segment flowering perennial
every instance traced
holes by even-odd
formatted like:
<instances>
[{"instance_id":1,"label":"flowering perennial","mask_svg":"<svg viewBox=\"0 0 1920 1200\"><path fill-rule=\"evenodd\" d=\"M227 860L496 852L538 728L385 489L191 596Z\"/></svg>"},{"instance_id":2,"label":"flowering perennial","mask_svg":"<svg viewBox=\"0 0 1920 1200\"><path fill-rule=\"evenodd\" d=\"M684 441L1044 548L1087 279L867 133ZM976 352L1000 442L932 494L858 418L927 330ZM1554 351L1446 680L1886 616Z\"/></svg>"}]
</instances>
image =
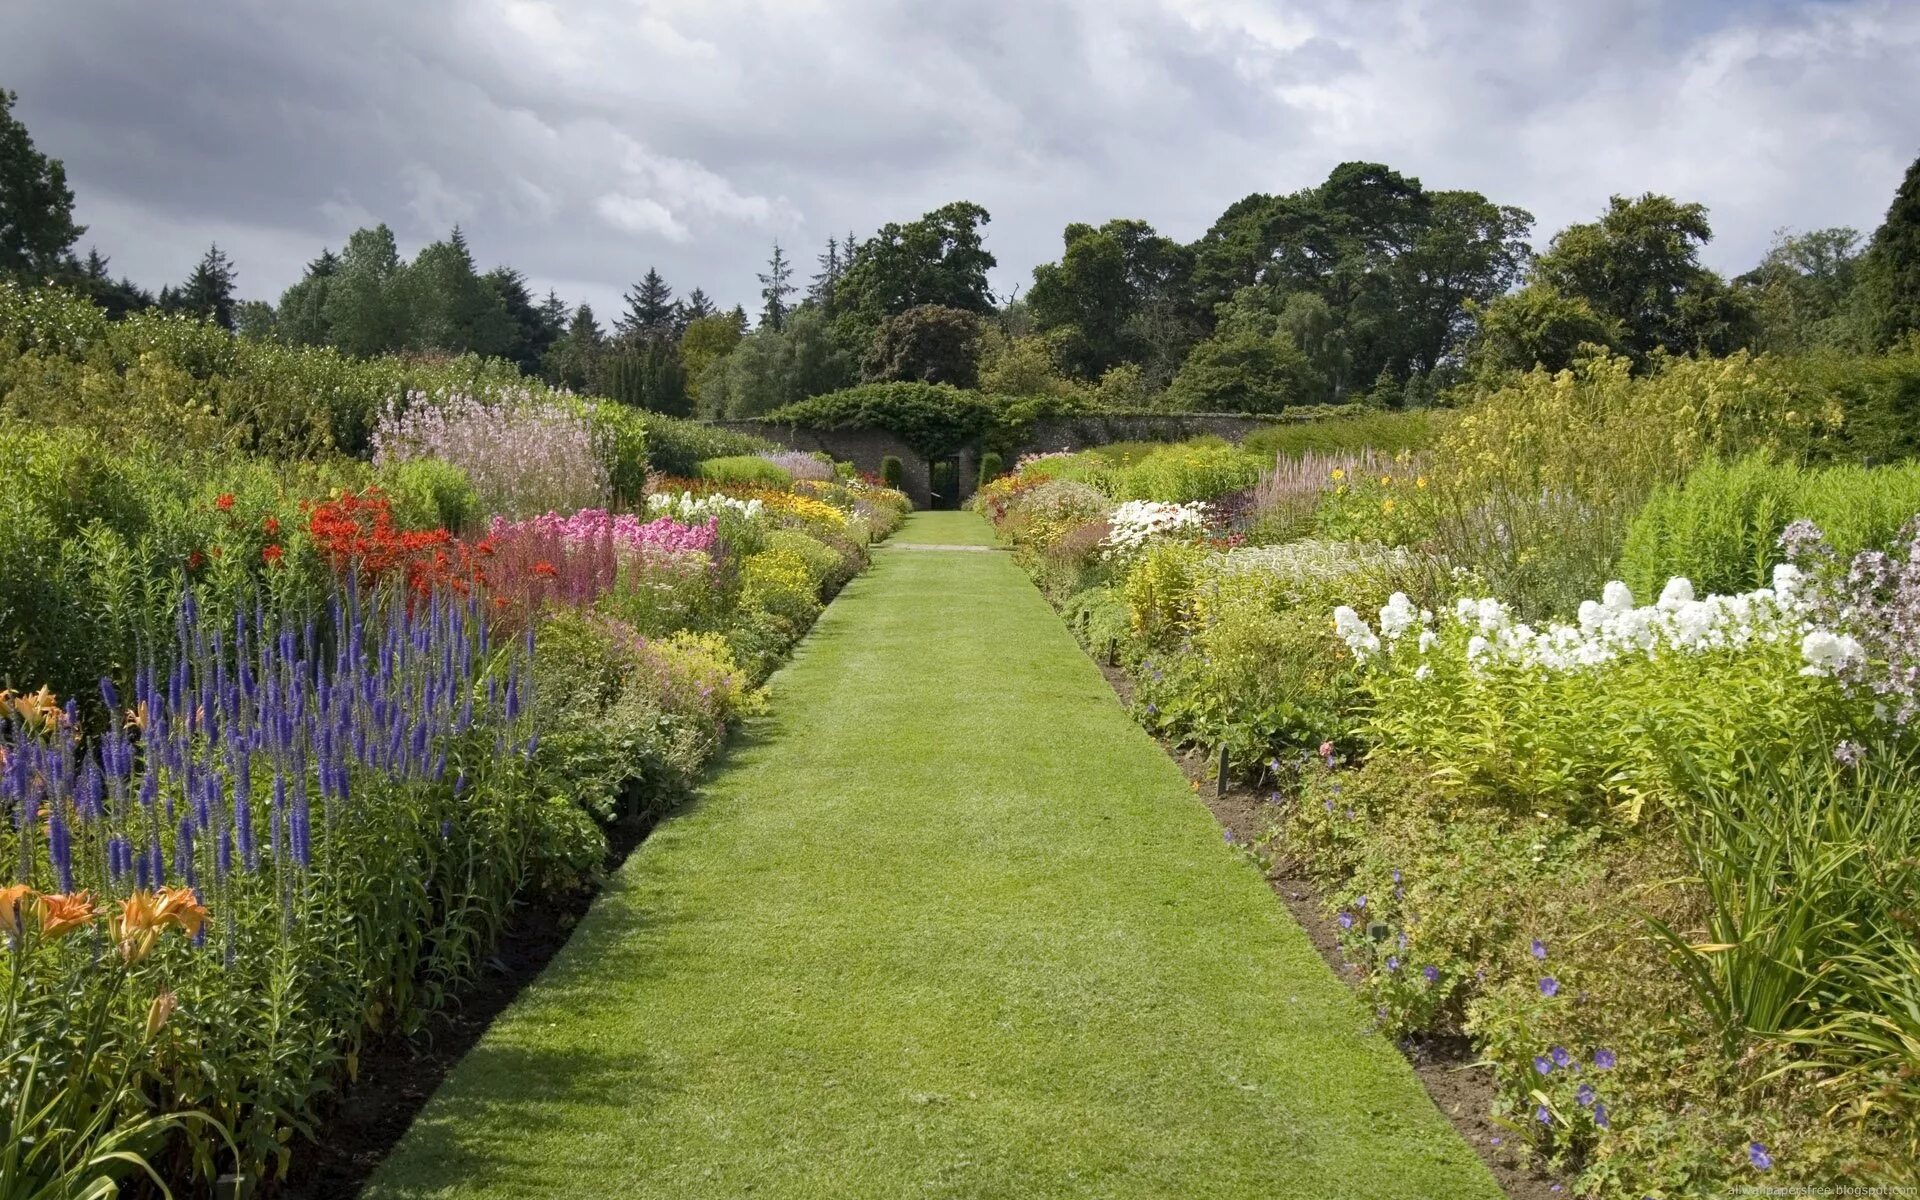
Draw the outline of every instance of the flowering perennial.
<instances>
[{"instance_id":1,"label":"flowering perennial","mask_svg":"<svg viewBox=\"0 0 1920 1200\"><path fill-rule=\"evenodd\" d=\"M1197 534L1204 528L1209 506L1204 502L1170 503L1146 500L1124 502L1110 514L1104 553L1107 558L1123 558L1137 551L1154 537L1178 534Z\"/></svg>"},{"instance_id":2,"label":"flowering perennial","mask_svg":"<svg viewBox=\"0 0 1920 1200\"><path fill-rule=\"evenodd\" d=\"M687 523L666 515L648 521L631 514L614 514L599 508L589 508L564 516L552 512L517 523L496 515L491 521L490 536L501 539L524 533L536 533L573 542L610 540L621 549L640 552L712 551L717 537L717 520L711 517L699 524Z\"/></svg>"}]
</instances>

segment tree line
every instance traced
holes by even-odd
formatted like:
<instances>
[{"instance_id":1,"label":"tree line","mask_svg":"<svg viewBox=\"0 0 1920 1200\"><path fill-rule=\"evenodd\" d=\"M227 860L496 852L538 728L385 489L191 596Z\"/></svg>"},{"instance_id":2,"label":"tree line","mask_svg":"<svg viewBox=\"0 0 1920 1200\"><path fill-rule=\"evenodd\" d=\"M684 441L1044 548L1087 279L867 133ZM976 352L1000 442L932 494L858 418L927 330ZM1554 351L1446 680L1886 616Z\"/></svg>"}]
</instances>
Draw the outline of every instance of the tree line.
<instances>
[{"instance_id":1,"label":"tree line","mask_svg":"<svg viewBox=\"0 0 1920 1200\"><path fill-rule=\"evenodd\" d=\"M1782 231L1754 269L1728 280L1699 261L1713 234L1705 206L1655 194L1613 197L1596 220L1567 226L1536 251L1531 213L1471 191L1435 190L1381 163L1342 163L1314 187L1234 201L1199 239L1185 244L1134 218L1065 227L1059 260L1038 265L1024 293L998 298L988 286L987 210L962 200L865 236L832 237L806 273L777 241L758 281L758 312L719 309L699 286L681 295L651 267L623 296L624 309L605 327L589 305L532 296L524 276L508 266L480 270L459 227L406 261L386 225L355 231L338 253L325 249L276 303L237 300L234 264L213 246L186 281L153 294L111 275L102 255L73 253L81 236L60 162L38 153L0 90L0 276L55 281L89 296L114 316L147 306L205 316L244 336L335 347L347 353L470 352L510 360L553 383L668 413L740 418L861 382L912 380L1128 409L1273 412L1294 405L1363 400L1394 406L1425 403L1457 383L1539 365L1557 369L1597 345L1646 365L1671 355L1885 349L1920 329L1920 160L1910 168L1878 230Z\"/></svg>"}]
</instances>

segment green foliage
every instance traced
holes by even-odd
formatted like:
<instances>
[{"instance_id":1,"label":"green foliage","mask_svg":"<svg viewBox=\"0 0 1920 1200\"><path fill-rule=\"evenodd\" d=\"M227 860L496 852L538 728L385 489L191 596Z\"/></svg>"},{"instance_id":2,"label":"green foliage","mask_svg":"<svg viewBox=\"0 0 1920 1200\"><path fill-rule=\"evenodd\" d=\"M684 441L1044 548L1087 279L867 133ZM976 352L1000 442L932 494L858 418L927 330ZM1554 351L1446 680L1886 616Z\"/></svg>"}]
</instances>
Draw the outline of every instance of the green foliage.
<instances>
[{"instance_id":1,"label":"green foliage","mask_svg":"<svg viewBox=\"0 0 1920 1200\"><path fill-rule=\"evenodd\" d=\"M635 413L634 418L645 430L648 459L653 467L668 474L685 477L694 477L701 461L713 458L755 454L776 448L773 443L765 439L716 427L708 424L654 413Z\"/></svg>"},{"instance_id":2,"label":"green foliage","mask_svg":"<svg viewBox=\"0 0 1920 1200\"><path fill-rule=\"evenodd\" d=\"M1308 360L1285 332L1274 328L1263 331L1255 324L1231 326L1195 346L1168 388L1168 401L1177 409L1212 412L1276 413L1294 404L1314 402L1318 396Z\"/></svg>"},{"instance_id":3,"label":"green foliage","mask_svg":"<svg viewBox=\"0 0 1920 1200\"><path fill-rule=\"evenodd\" d=\"M1618 575L1640 594L1656 594L1670 576L1685 576L1700 591L1730 593L1768 586L1773 565L1784 560L1777 541L1782 530L1794 519L1811 519L1846 558L1863 549L1885 549L1920 508L1920 462L1878 468L1846 467L1811 469L1751 456L1729 463L1711 459L1694 470L1681 484L1661 486L1649 499L1628 529Z\"/></svg>"},{"instance_id":4,"label":"green foliage","mask_svg":"<svg viewBox=\"0 0 1920 1200\"><path fill-rule=\"evenodd\" d=\"M1880 227L1875 231L1863 262L1862 297L1864 323L1875 345L1888 348L1920 331L1920 159L1916 159L1907 171Z\"/></svg>"},{"instance_id":5,"label":"green foliage","mask_svg":"<svg viewBox=\"0 0 1920 1200\"><path fill-rule=\"evenodd\" d=\"M785 491L792 486L793 478L789 472L775 463L756 455L741 455L706 459L698 464L697 477L723 485L770 487Z\"/></svg>"},{"instance_id":6,"label":"green foliage","mask_svg":"<svg viewBox=\"0 0 1920 1200\"><path fill-rule=\"evenodd\" d=\"M1400 412L1367 411L1360 415L1268 425L1254 431L1241 440L1242 451L1262 459L1281 457L1297 458L1308 453L1323 454L1370 450L1385 454L1424 449L1433 441L1441 424L1442 415L1423 410Z\"/></svg>"},{"instance_id":7,"label":"green foliage","mask_svg":"<svg viewBox=\"0 0 1920 1200\"><path fill-rule=\"evenodd\" d=\"M886 487L900 491L904 484L904 468L902 462L897 456L887 455L882 458L880 466L880 477Z\"/></svg>"},{"instance_id":8,"label":"green foliage","mask_svg":"<svg viewBox=\"0 0 1920 1200\"><path fill-rule=\"evenodd\" d=\"M991 218L984 208L965 201L948 204L912 222L884 225L858 249L836 285L835 303L844 315L840 320L868 330L876 329L885 318L922 305L937 305L984 313L992 307L986 273L996 264L994 256L983 249L981 229Z\"/></svg>"},{"instance_id":9,"label":"green foliage","mask_svg":"<svg viewBox=\"0 0 1920 1200\"><path fill-rule=\"evenodd\" d=\"M1847 347L1863 342L1852 294L1860 274L1861 234L1853 228L1838 227L1797 234L1782 230L1757 267L1736 281L1748 294L1754 307L1758 329L1755 348L1774 353L1796 354L1827 347Z\"/></svg>"},{"instance_id":10,"label":"green foliage","mask_svg":"<svg viewBox=\"0 0 1920 1200\"><path fill-rule=\"evenodd\" d=\"M967 310L936 305L919 305L882 321L861 364L863 382L901 381L946 384L969 389L978 383L981 325L977 315Z\"/></svg>"},{"instance_id":11,"label":"green foliage","mask_svg":"<svg viewBox=\"0 0 1920 1200\"><path fill-rule=\"evenodd\" d=\"M620 343L601 354L595 362L588 382L593 392L630 406L674 416L688 416L692 411L686 375L677 350L671 341L650 338Z\"/></svg>"},{"instance_id":12,"label":"green foliage","mask_svg":"<svg viewBox=\"0 0 1920 1200\"><path fill-rule=\"evenodd\" d=\"M908 383L866 384L809 398L769 413L770 421L822 429L862 426L887 430L897 435L922 456L933 460L981 438L994 426L999 412L994 404L977 393L942 384Z\"/></svg>"},{"instance_id":13,"label":"green foliage","mask_svg":"<svg viewBox=\"0 0 1920 1200\"><path fill-rule=\"evenodd\" d=\"M1027 299L1037 331L1044 333L1076 378L1092 381L1124 363L1161 362L1178 365L1200 333L1200 315L1189 294L1193 261L1192 250L1156 233L1150 225L1137 220L1114 220L1098 228L1076 223L1065 228L1062 261L1038 265Z\"/></svg>"},{"instance_id":14,"label":"green foliage","mask_svg":"<svg viewBox=\"0 0 1920 1200\"><path fill-rule=\"evenodd\" d=\"M478 495L464 469L436 458L414 458L387 465L375 473L375 482L389 494L396 522L405 528L420 529L444 528L457 533L474 530L487 514L482 511Z\"/></svg>"},{"instance_id":15,"label":"green foliage","mask_svg":"<svg viewBox=\"0 0 1920 1200\"><path fill-rule=\"evenodd\" d=\"M1465 191L1427 191L1417 180L1376 163L1349 162L1338 165L1322 185L1286 196L1251 195L1229 207L1194 247L1193 295L1201 311L1210 311L1251 287L1260 293L1260 306L1277 316L1292 311L1284 331L1306 355L1326 395L1363 393L1383 378L1396 386L1454 360L1472 333L1468 302L1484 304L1507 291L1526 261L1530 214ZM1304 296L1318 303L1295 307L1295 298Z\"/></svg>"},{"instance_id":16,"label":"green foliage","mask_svg":"<svg viewBox=\"0 0 1920 1200\"><path fill-rule=\"evenodd\" d=\"M1634 199L1615 195L1599 221L1563 229L1534 264L1533 282L1546 284L1572 300L1583 301L1600 320L1619 329L1622 349L1639 360L1660 348L1676 354L1699 352L1726 354L1750 342L1753 318L1744 301L1729 293L1723 281L1698 263L1699 248L1712 238L1705 206L1650 193ZM1584 316L1542 304L1534 311L1555 313L1547 325L1557 331L1553 337L1540 336L1539 350L1557 352Z\"/></svg>"},{"instance_id":17,"label":"green foliage","mask_svg":"<svg viewBox=\"0 0 1920 1200\"><path fill-rule=\"evenodd\" d=\"M1565 370L1588 348L1611 350L1622 346L1625 334L1618 319L1601 316L1586 298L1566 294L1553 285L1534 281L1518 291L1497 297L1478 310L1479 339L1474 351L1474 366L1485 374L1536 369Z\"/></svg>"},{"instance_id":18,"label":"green foliage","mask_svg":"<svg viewBox=\"0 0 1920 1200\"><path fill-rule=\"evenodd\" d=\"M0 88L0 280L12 279L34 283L58 271L68 250L86 229L72 221L73 192L67 185L63 164L37 151L25 126L11 113L18 94Z\"/></svg>"}]
</instances>

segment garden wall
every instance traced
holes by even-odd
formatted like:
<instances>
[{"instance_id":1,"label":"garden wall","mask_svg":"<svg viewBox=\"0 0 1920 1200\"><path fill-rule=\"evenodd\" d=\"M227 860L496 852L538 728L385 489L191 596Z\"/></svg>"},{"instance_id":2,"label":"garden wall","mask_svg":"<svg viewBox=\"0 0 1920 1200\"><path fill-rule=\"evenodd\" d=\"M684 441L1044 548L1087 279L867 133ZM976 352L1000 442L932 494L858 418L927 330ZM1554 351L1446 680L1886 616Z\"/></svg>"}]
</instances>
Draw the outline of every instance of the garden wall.
<instances>
[{"instance_id":1,"label":"garden wall","mask_svg":"<svg viewBox=\"0 0 1920 1200\"><path fill-rule=\"evenodd\" d=\"M1009 465L1022 454L1061 450L1075 451L1121 441L1178 441L1209 434L1237 442L1253 430L1275 422L1276 418L1228 414L1111 413L1040 419L1006 457ZM836 459L853 463L859 470L879 474L881 460L888 455L899 457L904 467L903 489L920 510L932 506L929 462L890 431L868 427L824 429L756 419L710 421L713 427L764 438L796 450L825 453ZM978 451L970 447L958 452L959 500L971 495L977 477Z\"/></svg>"}]
</instances>

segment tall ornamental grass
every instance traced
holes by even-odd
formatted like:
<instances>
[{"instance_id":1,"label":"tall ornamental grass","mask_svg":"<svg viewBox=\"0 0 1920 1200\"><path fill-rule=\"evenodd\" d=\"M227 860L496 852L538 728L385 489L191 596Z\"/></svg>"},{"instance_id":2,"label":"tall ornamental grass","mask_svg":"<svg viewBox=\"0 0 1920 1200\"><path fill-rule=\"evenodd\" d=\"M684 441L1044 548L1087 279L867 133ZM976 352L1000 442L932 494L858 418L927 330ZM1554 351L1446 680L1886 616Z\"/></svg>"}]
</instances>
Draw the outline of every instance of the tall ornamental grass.
<instances>
[{"instance_id":1,"label":"tall ornamental grass","mask_svg":"<svg viewBox=\"0 0 1920 1200\"><path fill-rule=\"evenodd\" d=\"M386 410L373 437L374 462L377 468L423 458L440 459L464 470L485 512L511 517L530 517L546 512L605 506L611 499L609 450L588 420L565 407L524 397L491 402L459 394L436 402L415 394L403 405Z\"/></svg>"}]
</instances>

